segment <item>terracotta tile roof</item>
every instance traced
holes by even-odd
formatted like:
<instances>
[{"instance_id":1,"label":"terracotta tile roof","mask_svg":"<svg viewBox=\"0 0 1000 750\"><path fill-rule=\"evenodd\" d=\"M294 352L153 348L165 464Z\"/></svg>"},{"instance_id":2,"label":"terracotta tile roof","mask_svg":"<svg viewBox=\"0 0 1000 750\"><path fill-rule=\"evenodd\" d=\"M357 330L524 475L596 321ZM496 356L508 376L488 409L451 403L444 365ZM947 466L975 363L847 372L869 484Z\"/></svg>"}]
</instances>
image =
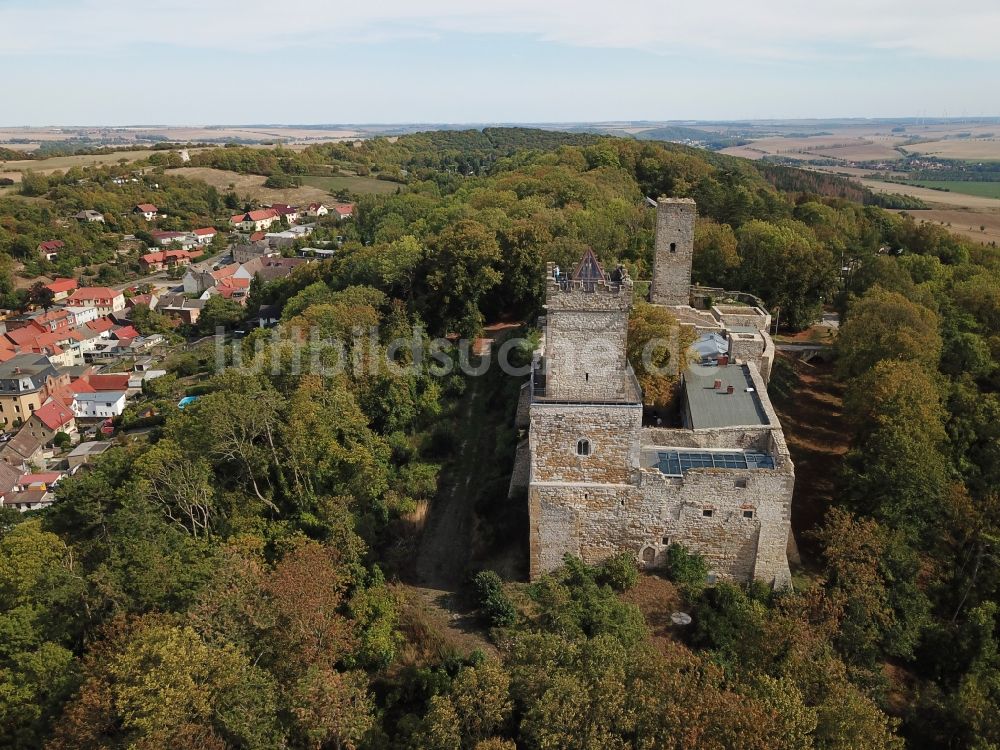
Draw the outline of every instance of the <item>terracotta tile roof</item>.
<instances>
[{"instance_id":1,"label":"terracotta tile roof","mask_svg":"<svg viewBox=\"0 0 1000 750\"><path fill-rule=\"evenodd\" d=\"M337 213L342 216L346 216L352 214L355 207L353 203L346 204L337 204L333 206L333 210Z\"/></svg>"},{"instance_id":2,"label":"terracotta tile roof","mask_svg":"<svg viewBox=\"0 0 1000 750\"><path fill-rule=\"evenodd\" d=\"M47 428L53 431L57 431L70 422L74 417L73 413L63 404L53 400L38 408L32 415L38 418Z\"/></svg>"},{"instance_id":3,"label":"terracotta tile roof","mask_svg":"<svg viewBox=\"0 0 1000 750\"><path fill-rule=\"evenodd\" d=\"M112 334L116 339L121 340L127 339L131 340L141 335L132 325L126 326L113 331Z\"/></svg>"},{"instance_id":4,"label":"terracotta tile roof","mask_svg":"<svg viewBox=\"0 0 1000 750\"><path fill-rule=\"evenodd\" d=\"M50 240L39 243L38 250L45 252L51 252L65 247L65 243L60 240Z\"/></svg>"},{"instance_id":5,"label":"terracotta tile roof","mask_svg":"<svg viewBox=\"0 0 1000 750\"><path fill-rule=\"evenodd\" d=\"M56 279L45 286L55 293L68 292L75 290L79 284L76 279L67 279Z\"/></svg>"},{"instance_id":6,"label":"terracotta tile roof","mask_svg":"<svg viewBox=\"0 0 1000 750\"><path fill-rule=\"evenodd\" d=\"M32 322L29 325L9 331L4 336L15 345L19 346L23 346L28 344L46 330Z\"/></svg>"},{"instance_id":7,"label":"terracotta tile roof","mask_svg":"<svg viewBox=\"0 0 1000 750\"><path fill-rule=\"evenodd\" d=\"M144 213L156 213L158 210L156 206L152 204L146 203L136 204L137 209Z\"/></svg>"},{"instance_id":8,"label":"terracotta tile roof","mask_svg":"<svg viewBox=\"0 0 1000 750\"><path fill-rule=\"evenodd\" d=\"M27 487L36 484L44 484L48 485L57 482L64 475L60 472L44 472L42 473L30 473L20 476L17 481L17 486L22 487Z\"/></svg>"},{"instance_id":9,"label":"terracotta tile roof","mask_svg":"<svg viewBox=\"0 0 1000 750\"><path fill-rule=\"evenodd\" d=\"M91 393L96 392L96 389L86 380L82 378L78 378L71 381L67 387L68 390L73 393Z\"/></svg>"},{"instance_id":10,"label":"terracotta tile roof","mask_svg":"<svg viewBox=\"0 0 1000 750\"><path fill-rule=\"evenodd\" d=\"M113 299L123 293L107 287L82 287L73 292L69 299L73 302L91 302L95 301L111 303Z\"/></svg>"},{"instance_id":11,"label":"terracotta tile roof","mask_svg":"<svg viewBox=\"0 0 1000 750\"><path fill-rule=\"evenodd\" d=\"M234 263L225 266L215 271L211 272L211 276L218 281L229 277L236 273L239 268L239 264Z\"/></svg>"},{"instance_id":12,"label":"terracotta tile roof","mask_svg":"<svg viewBox=\"0 0 1000 750\"><path fill-rule=\"evenodd\" d=\"M130 373L114 373L112 374L97 374L89 376L89 383L96 392L119 392L127 390L130 377Z\"/></svg>"},{"instance_id":13,"label":"terracotta tile roof","mask_svg":"<svg viewBox=\"0 0 1000 750\"><path fill-rule=\"evenodd\" d=\"M194 229L192 233L197 236L210 236L214 235L218 233L216 229L212 228L200 228L198 229Z\"/></svg>"},{"instance_id":14,"label":"terracotta tile roof","mask_svg":"<svg viewBox=\"0 0 1000 750\"><path fill-rule=\"evenodd\" d=\"M96 333L102 333L111 330L115 324L106 315L84 324L85 326Z\"/></svg>"}]
</instances>

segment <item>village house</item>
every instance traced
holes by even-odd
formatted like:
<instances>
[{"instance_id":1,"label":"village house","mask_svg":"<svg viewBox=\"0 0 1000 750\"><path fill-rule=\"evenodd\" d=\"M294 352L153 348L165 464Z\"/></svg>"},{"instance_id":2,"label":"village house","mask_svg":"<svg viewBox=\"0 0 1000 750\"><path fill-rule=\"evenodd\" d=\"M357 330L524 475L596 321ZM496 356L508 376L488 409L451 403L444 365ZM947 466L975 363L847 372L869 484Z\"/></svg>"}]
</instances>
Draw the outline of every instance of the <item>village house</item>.
<instances>
[{"instance_id":1,"label":"village house","mask_svg":"<svg viewBox=\"0 0 1000 750\"><path fill-rule=\"evenodd\" d=\"M78 393L74 402L73 410L76 417L83 419L94 419L107 418L121 415L126 405L126 390L119 391L99 391Z\"/></svg>"},{"instance_id":2,"label":"village house","mask_svg":"<svg viewBox=\"0 0 1000 750\"><path fill-rule=\"evenodd\" d=\"M81 466L89 463L94 460L109 449L113 447L113 443L108 441L87 441L79 444L67 455L67 462L70 472L73 473Z\"/></svg>"},{"instance_id":3,"label":"village house","mask_svg":"<svg viewBox=\"0 0 1000 750\"><path fill-rule=\"evenodd\" d=\"M123 292L104 287L81 287L73 292L68 299L70 305L89 306L95 307L99 315L108 315L125 309L125 300Z\"/></svg>"},{"instance_id":4,"label":"village house","mask_svg":"<svg viewBox=\"0 0 1000 750\"><path fill-rule=\"evenodd\" d=\"M299 208L297 207L282 203L273 203L270 207L278 216L280 218L284 218L289 224L294 223L299 219L301 212Z\"/></svg>"},{"instance_id":5,"label":"village house","mask_svg":"<svg viewBox=\"0 0 1000 750\"><path fill-rule=\"evenodd\" d=\"M43 256L46 260L51 261L58 257L59 252L65 247L65 243L61 240L48 240L40 243L36 249L39 254Z\"/></svg>"},{"instance_id":6,"label":"village house","mask_svg":"<svg viewBox=\"0 0 1000 750\"><path fill-rule=\"evenodd\" d=\"M78 287L78 283L76 279L62 278L58 278L45 285L47 289L51 290L54 296L53 301L60 301L65 299Z\"/></svg>"},{"instance_id":7,"label":"village house","mask_svg":"<svg viewBox=\"0 0 1000 750\"><path fill-rule=\"evenodd\" d=\"M140 259L140 265L144 272L150 273L162 271L174 267L185 267L191 264L198 255L198 253L183 249L171 249L144 254Z\"/></svg>"},{"instance_id":8,"label":"village house","mask_svg":"<svg viewBox=\"0 0 1000 750\"><path fill-rule=\"evenodd\" d=\"M158 216L158 210L155 205L147 203L143 203L135 206L132 210L133 215L140 215L147 221L152 221Z\"/></svg>"},{"instance_id":9,"label":"village house","mask_svg":"<svg viewBox=\"0 0 1000 750\"><path fill-rule=\"evenodd\" d=\"M328 207L321 203L310 203L306 210L307 215L314 217L318 217L326 215L329 213Z\"/></svg>"},{"instance_id":10,"label":"village house","mask_svg":"<svg viewBox=\"0 0 1000 750\"><path fill-rule=\"evenodd\" d=\"M195 325L205 304L205 299L189 299L183 294L166 294L160 296L157 305L157 310L172 319L179 320L182 324Z\"/></svg>"},{"instance_id":11,"label":"village house","mask_svg":"<svg viewBox=\"0 0 1000 750\"><path fill-rule=\"evenodd\" d=\"M92 306L67 306L62 309L72 318L73 326L77 327L89 322L96 320L99 316L97 309Z\"/></svg>"},{"instance_id":12,"label":"village house","mask_svg":"<svg viewBox=\"0 0 1000 750\"><path fill-rule=\"evenodd\" d=\"M177 248L188 250L198 245L197 237L192 232L168 231L154 231L149 234L156 245L162 248Z\"/></svg>"},{"instance_id":13,"label":"village house","mask_svg":"<svg viewBox=\"0 0 1000 750\"><path fill-rule=\"evenodd\" d=\"M257 241L259 242L241 243L233 246L231 250L231 255L234 262L238 264L244 264L258 257L273 254L275 251L268 245L266 241Z\"/></svg>"},{"instance_id":14,"label":"village house","mask_svg":"<svg viewBox=\"0 0 1000 750\"><path fill-rule=\"evenodd\" d=\"M270 228L273 223L279 220L278 213L269 208L250 211L237 215L233 215L230 219L230 223L237 229L249 232L254 231L261 231Z\"/></svg>"},{"instance_id":15,"label":"village house","mask_svg":"<svg viewBox=\"0 0 1000 750\"><path fill-rule=\"evenodd\" d=\"M194 236L198 245L203 246L211 244L218 232L215 228L207 227L209 228L200 228L196 229L191 232Z\"/></svg>"},{"instance_id":16,"label":"village house","mask_svg":"<svg viewBox=\"0 0 1000 750\"><path fill-rule=\"evenodd\" d=\"M55 398L50 398L47 402L34 412L21 429L27 429L32 436L41 440L44 445L49 445L58 433L62 432L72 437L77 433L74 411Z\"/></svg>"},{"instance_id":17,"label":"village house","mask_svg":"<svg viewBox=\"0 0 1000 750\"><path fill-rule=\"evenodd\" d=\"M344 204L337 204L333 206L333 210L339 220L344 220L352 218L354 214L355 206L353 203L348 203Z\"/></svg>"},{"instance_id":18,"label":"village house","mask_svg":"<svg viewBox=\"0 0 1000 750\"><path fill-rule=\"evenodd\" d=\"M98 222L105 223L105 219L102 213L95 210L83 210L74 215L74 218L78 221L86 223Z\"/></svg>"},{"instance_id":19,"label":"village house","mask_svg":"<svg viewBox=\"0 0 1000 750\"><path fill-rule=\"evenodd\" d=\"M66 384L68 378L60 375L47 356L36 354L18 354L0 365L0 419L5 427L25 422L45 401L49 396L51 391Z\"/></svg>"}]
</instances>

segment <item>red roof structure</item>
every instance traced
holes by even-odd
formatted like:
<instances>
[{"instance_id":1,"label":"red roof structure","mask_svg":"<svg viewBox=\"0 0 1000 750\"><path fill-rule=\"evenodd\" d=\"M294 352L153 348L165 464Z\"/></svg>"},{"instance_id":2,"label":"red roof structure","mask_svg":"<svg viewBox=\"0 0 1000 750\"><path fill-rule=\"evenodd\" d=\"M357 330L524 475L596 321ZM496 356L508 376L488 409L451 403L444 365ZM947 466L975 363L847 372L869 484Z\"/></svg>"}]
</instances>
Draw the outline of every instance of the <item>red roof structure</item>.
<instances>
[{"instance_id":1,"label":"red roof structure","mask_svg":"<svg viewBox=\"0 0 1000 750\"><path fill-rule=\"evenodd\" d=\"M45 427L53 431L58 431L64 426L73 420L74 416L73 412L65 406L54 400L47 403L34 411L33 416L37 417Z\"/></svg>"},{"instance_id":2,"label":"red roof structure","mask_svg":"<svg viewBox=\"0 0 1000 750\"><path fill-rule=\"evenodd\" d=\"M130 373L114 373L112 374L96 374L89 376L89 384L96 392L115 391L127 391L130 377Z\"/></svg>"},{"instance_id":3,"label":"red roof structure","mask_svg":"<svg viewBox=\"0 0 1000 750\"><path fill-rule=\"evenodd\" d=\"M158 211L157 207L153 204L147 203L136 204L136 209L143 213L157 213Z\"/></svg>"},{"instance_id":4,"label":"red roof structure","mask_svg":"<svg viewBox=\"0 0 1000 750\"><path fill-rule=\"evenodd\" d=\"M61 240L51 240L42 242L38 246L38 250L42 252L53 252L65 247L65 243Z\"/></svg>"},{"instance_id":5,"label":"red roof structure","mask_svg":"<svg viewBox=\"0 0 1000 750\"><path fill-rule=\"evenodd\" d=\"M79 287L76 279L66 278L57 278L45 286L56 294L71 292Z\"/></svg>"}]
</instances>

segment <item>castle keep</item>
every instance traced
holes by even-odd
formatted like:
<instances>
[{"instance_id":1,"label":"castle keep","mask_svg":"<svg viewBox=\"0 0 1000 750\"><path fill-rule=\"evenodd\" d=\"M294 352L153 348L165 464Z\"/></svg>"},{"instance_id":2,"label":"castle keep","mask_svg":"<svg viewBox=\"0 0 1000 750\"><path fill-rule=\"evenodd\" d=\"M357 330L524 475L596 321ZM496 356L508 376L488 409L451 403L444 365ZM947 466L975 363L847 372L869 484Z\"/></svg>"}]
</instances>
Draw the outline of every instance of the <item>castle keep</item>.
<instances>
[{"instance_id":1,"label":"castle keep","mask_svg":"<svg viewBox=\"0 0 1000 750\"><path fill-rule=\"evenodd\" d=\"M680 323L698 331L697 358L682 374L678 421L673 426L644 422L643 395L626 357L627 324L633 301L633 283L623 274L608 275L590 250L569 276L547 271L543 345L535 356L531 381L523 389L521 415L527 417L528 441L520 450L513 484L527 484L530 519L530 571L533 578L560 565L566 552L595 564L623 550L633 553L642 568L662 567L668 546L676 541L704 556L714 576L741 581L756 579L781 587L791 582L786 553L794 472L783 434L765 389L775 350L767 331L771 317L757 305L735 304L699 309L692 305L691 269L696 208L692 200L661 199L657 205L656 242L651 302L670 307Z\"/></svg>"}]
</instances>

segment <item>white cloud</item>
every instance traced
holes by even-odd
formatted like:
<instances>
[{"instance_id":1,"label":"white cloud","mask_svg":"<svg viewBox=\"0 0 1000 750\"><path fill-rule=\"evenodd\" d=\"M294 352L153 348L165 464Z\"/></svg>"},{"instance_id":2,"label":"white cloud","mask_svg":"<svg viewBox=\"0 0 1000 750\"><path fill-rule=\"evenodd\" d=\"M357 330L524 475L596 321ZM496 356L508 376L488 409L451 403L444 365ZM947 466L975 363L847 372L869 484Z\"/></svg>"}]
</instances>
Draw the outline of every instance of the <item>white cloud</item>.
<instances>
[{"instance_id":1,"label":"white cloud","mask_svg":"<svg viewBox=\"0 0 1000 750\"><path fill-rule=\"evenodd\" d=\"M215 0L161 0L141 5L121 0L31 0L0 0L0 28L5 30L2 55L81 54L160 44L184 47L246 51L330 45L346 41L378 41L396 37L445 33L515 33L565 45L630 49L669 54L707 54L752 60L824 58L850 47L853 54L883 50L926 57L1000 61L1000 47L994 39L1000 26L1000 9L994 0L829 0L822 4L799 0L715 0L711 2L680 2L676 0L523 0L381 0L362 2L335 0L245 0L237 4Z\"/></svg>"}]
</instances>

